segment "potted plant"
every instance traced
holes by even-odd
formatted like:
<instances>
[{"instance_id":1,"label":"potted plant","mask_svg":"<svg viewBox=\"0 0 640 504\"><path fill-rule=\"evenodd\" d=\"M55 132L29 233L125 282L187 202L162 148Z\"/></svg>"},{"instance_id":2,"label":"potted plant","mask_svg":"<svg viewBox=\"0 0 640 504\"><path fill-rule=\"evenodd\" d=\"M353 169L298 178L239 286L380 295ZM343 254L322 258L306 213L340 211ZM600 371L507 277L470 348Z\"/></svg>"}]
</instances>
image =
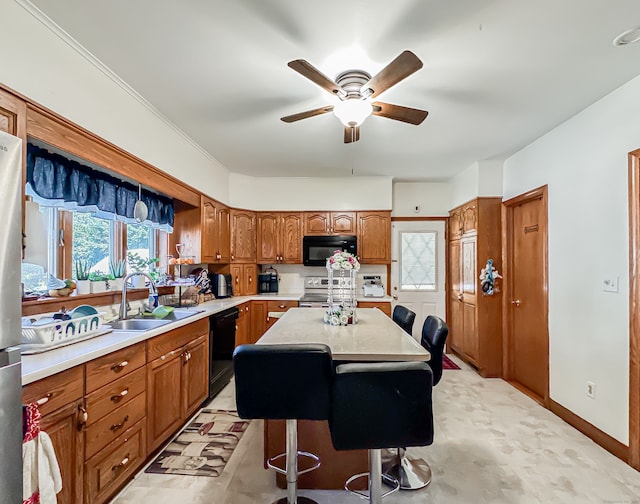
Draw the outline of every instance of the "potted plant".
<instances>
[{"instance_id":1,"label":"potted plant","mask_svg":"<svg viewBox=\"0 0 640 504\"><path fill-rule=\"evenodd\" d=\"M89 273L89 276L91 293L97 293L106 292L108 289L108 281L106 275L99 271Z\"/></svg>"},{"instance_id":2,"label":"potted plant","mask_svg":"<svg viewBox=\"0 0 640 504\"><path fill-rule=\"evenodd\" d=\"M76 290L78 295L88 294L92 291L90 289L89 272L90 266L88 261L79 259L75 261L76 279Z\"/></svg>"},{"instance_id":3,"label":"potted plant","mask_svg":"<svg viewBox=\"0 0 640 504\"><path fill-rule=\"evenodd\" d=\"M122 280L125 275L126 269L126 261L124 259L116 261L110 260L109 264L110 274L113 278L111 280L110 284L112 290L118 291L122 289Z\"/></svg>"},{"instance_id":4,"label":"potted plant","mask_svg":"<svg viewBox=\"0 0 640 504\"><path fill-rule=\"evenodd\" d=\"M127 261L130 268L135 272L142 272L149 273L150 266L155 266L158 261L158 258L151 258L147 259L134 252L127 252ZM146 280L145 276L136 276L131 279L134 288L144 288Z\"/></svg>"}]
</instances>

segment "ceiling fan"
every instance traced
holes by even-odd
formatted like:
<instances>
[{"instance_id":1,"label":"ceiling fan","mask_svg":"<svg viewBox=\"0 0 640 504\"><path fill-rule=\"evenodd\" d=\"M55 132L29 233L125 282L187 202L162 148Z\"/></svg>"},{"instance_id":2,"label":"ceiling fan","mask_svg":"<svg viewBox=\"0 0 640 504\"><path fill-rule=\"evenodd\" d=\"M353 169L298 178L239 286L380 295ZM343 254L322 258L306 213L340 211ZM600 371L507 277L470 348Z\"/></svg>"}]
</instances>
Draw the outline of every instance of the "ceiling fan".
<instances>
[{"instance_id":1,"label":"ceiling fan","mask_svg":"<svg viewBox=\"0 0 640 504\"><path fill-rule=\"evenodd\" d=\"M282 121L289 123L327 113L333 111L344 125L344 143L358 142L360 135L360 125L371 114L416 125L421 124L428 115L428 111L381 102L374 102L370 100L420 69L424 64L412 51L404 51L373 77L364 70L348 70L338 74L334 82L305 60L299 59L288 62L288 66L338 98L340 102L334 106L330 105L283 117Z\"/></svg>"}]
</instances>

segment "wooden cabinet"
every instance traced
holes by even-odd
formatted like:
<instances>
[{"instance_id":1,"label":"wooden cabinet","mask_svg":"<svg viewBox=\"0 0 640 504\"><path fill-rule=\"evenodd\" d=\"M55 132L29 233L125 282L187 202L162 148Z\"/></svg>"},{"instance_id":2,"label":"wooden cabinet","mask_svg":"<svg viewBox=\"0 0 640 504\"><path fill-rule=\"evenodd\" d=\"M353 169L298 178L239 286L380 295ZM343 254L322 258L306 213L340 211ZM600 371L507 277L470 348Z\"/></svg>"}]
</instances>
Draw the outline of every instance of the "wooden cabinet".
<instances>
[{"instance_id":1,"label":"wooden cabinet","mask_svg":"<svg viewBox=\"0 0 640 504\"><path fill-rule=\"evenodd\" d=\"M228 207L203 196L202 198L201 213L202 242L201 261L208 263L230 263L230 212Z\"/></svg>"},{"instance_id":2,"label":"wooden cabinet","mask_svg":"<svg viewBox=\"0 0 640 504\"><path fill-rule=\"evenodd\" d=\"M26 141L26 103L19 98L7 92L0 90L0 131L2 131L19 137Z\"/></svg>"},{"instance_id":3,"label":"wooden cabinet","mask_svg":"<svg viewBox=\"0 0 640 504\"><path fill-rule=\"evenodd\" d=\"M390 317L392 316L391 303L389 302L377 301L379 302L365 301L358 301L357 306L359 308L377 308Z\"/></svg>"},{"instance_id":4,"label":"wooden cabinet","mask_svg":"<svg viewBox=\"0 0 640 504\"><path fill-rule=\"evenodd\" d=\"M208 395L208 365L209 361L208 342L208 321L204 319L197 322L175 329L150 340L147 345L147 384L148 388L147 395L147 444L149 452L155 450L184 423L188 416L198 408Z\"/></svg>"},{"instance_id":5,"label":"wooden cabinet","mask_svg":"<svg viewBox=\"0 0 640 504\"><path fill-rule=\"evenodd\" d=\"M257 294L257 264L232 264L230 267L230 272L232 277L233 293L235 295L252 295Z\"/></svg>"},{"instance_id":6,"label":"wooden cabinet","mask_svg":"<svg viewBox=\"0 0 640 504\"><path fill-rule=\"evenodd\" d=\"M251 301L251 339L250 343L254 343L266 332L267 324L268 301L264 300L258 301Z\"/></svg>"},{"instance_id":7,"label":"wooden cabinet","mask_svg":"<svg viewBox=\"0 0 640 504\"><path fill-rule=\"evenodd\" d=\"M357 252L361 263L367 264L390 264L391 260L391 212L387 211L379 212L357 212L357 223L358 235Z\"/></svg>"},{"instance_id":8,"label":"wooden cabinet","mask_svg":"<svg viewBox=\"0 0 640 504\"><path fill-rule=\"evenodd\" d=\"M495 265L500 271L501 253L501 198L478 198L450 211L449 226L449 259L448 270L449 280L448 284L449 308L448 324L450 328L447 346L463 359L476 367L481 375L487 377L500 376L502 371L502 343L501 294L498 292L491 296L482 295L479 284L479 274L488 259L493 259Z\"/></svg>"},{"instance_id":9,"label":"wooden cabinet","mask_svg":"<svg viewBox=\"0 0 640 504\"><path fill-rule=\"evenodd\" d=\"M305 212L304 217L304 235L356 235L356 212Z\"/></svg>"},{"instance_id":10,"label":"wooden cabinet","mask_svg":"<svg viewBox=\"0 0 640 504\"><path fill-rule=\"evenodd\" d=\"M302 264L302 241L303 221L301 212L258 212L257 217L257 263L262 264L282 263L297 264Z\"/></svg>"},{"instance_id":11,"label":"wooden cabinet","mask_svg":"<svg viewBox=\"0 0 640 504\"><path fill-rule=\"evenodd\" d=\"M39 401L41 403L40 410L42 414L41 429L50 436L60 468L62 479L62 490L57 495L57 503L62 504L75 504L83 502L84 450L84 434L83 430L84 408L83 392L84 388L84 376L82 366L78 366L28 385L23 388L23 403L27 404Z\"/></svg>"},{"instance_id":12,"label":"wooden cabinet","mask_svg":"<svg viewBox=\"0 0 640 504\"><path fill-rule=\"evenodd\" d=\"M250 211L230 209L231 231L231 256L230 258L232 263L256 263L256 213Z\"/></svg>"},{"instance_id":13,"label":"wooden cabinet","mask_svg":"<svg viewBox=\"0 0 640 504\"><path fill-rule=\"evenodd\" d=\"M287 311L291 308L298 307L298 301L286 300L268 300L267 303L267 314L266 321L265 332L277 322L280 319L272 314L283 313Z\"/></svg>"},{"instance_id":14,"label":"wooden cabinet","mask_svg":"<svg viewBox=\"0 0 640 504\"><path fill-rule=\"evenodd\" d=\"M251 322L251 302L247 302L238 306L239 313L238 314L238 318L236 322L236 329L235 346L252 343Z\"/></svg>"}]
</instances>

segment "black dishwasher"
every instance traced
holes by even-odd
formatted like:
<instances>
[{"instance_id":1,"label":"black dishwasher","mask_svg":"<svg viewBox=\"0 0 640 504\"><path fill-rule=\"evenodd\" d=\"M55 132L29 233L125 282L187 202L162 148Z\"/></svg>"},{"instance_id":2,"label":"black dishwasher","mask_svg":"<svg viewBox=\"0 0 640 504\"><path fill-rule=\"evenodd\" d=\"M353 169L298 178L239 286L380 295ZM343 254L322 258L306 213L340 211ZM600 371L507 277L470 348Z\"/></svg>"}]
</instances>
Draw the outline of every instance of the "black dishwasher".
<instances>
[{"instance_id":1,"label":"black dishwasher","mask_svg":"<svg viewBox=\"0 0 640 504\"><path fill-rule=\"evenodd\" d=\"M236 320L239 312L237 306L214 314L210 318L209 349L210 364L209 371L209 399L211 399L221 391L229 382L233 374L233 367L232 356L235 345Z\"/></svg>"}]
</instances>

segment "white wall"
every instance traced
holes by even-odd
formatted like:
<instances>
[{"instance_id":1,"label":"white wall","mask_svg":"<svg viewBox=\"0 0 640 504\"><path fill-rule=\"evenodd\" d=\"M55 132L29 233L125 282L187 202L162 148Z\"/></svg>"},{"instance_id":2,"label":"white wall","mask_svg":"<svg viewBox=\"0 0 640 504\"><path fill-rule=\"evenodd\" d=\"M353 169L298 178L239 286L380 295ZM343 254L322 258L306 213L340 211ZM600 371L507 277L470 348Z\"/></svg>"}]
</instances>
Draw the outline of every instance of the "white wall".
<instances>
[{"instance_id":1,"label":"white wall","mask_svg":"<svg viewBox=\"0 0 640 504\"><path fill-rule=\"evenodd\" d=\"M627 172L627 153L640 147L637 119L640 109L640 77L634 79L508 159L504 167L504 195L507 199L548 183L550 388L551 398L623 443L628 444L629 318ZM601 286L605 276L619 277L619 293L603 292ZM595 400L586 396L586 381L595 382Z\"/></svg>"},{"instance_id":2,"label":"white wall","mask_svg":"<svg viewBox=\"0 0 640 504\"><path fill-rule=\"evenodd\" d=\"M477 161L451 179L451 208L456 207L473 199L480 196L485 197L494 197L502 195L502 187L503 163L496 161Z\"/></svg>"},{"instance_id":3,"label":"white wall","mask_svg":"<svg viewBox=\"0 0 640 504\"><path fill-rule=\"evenodd\" d=\"M231 172L229 179L230 195L230 206L255 210L354 210L363 209L376 210L392 210L392 177L356 177L334 178L252 177Z\"/></svg>"},{"instance_id":4,"label":"white wall","mask_svg":"<svg viewBox=\"0 0 640 504\"><path fill-rule=\"evenodd\" d=\"M424 217L447 216L449 211L453 206L451 203L451 197L452 187L450 183L397 182L393 184L393 207L392 216L397 217ZM419 211L415 211L415 206L419 206Z\"/></svg>"},{"instance_id":5,"label":"white wall","mask_svg":"<svg viewBox=\"0 0 640 504\"><path fill-rule=\"evenodd\" d=\"M0 11L4 20L0 36L0 82L106 139L164 171L209 195L224 202L228 202L228 170L165 120L160 114L149 109L134 92L101 65L90 61L83 50L61 32L55 33L46 20L31 12L15 0L0 0Z\"/></svg>"}]
</instances>

